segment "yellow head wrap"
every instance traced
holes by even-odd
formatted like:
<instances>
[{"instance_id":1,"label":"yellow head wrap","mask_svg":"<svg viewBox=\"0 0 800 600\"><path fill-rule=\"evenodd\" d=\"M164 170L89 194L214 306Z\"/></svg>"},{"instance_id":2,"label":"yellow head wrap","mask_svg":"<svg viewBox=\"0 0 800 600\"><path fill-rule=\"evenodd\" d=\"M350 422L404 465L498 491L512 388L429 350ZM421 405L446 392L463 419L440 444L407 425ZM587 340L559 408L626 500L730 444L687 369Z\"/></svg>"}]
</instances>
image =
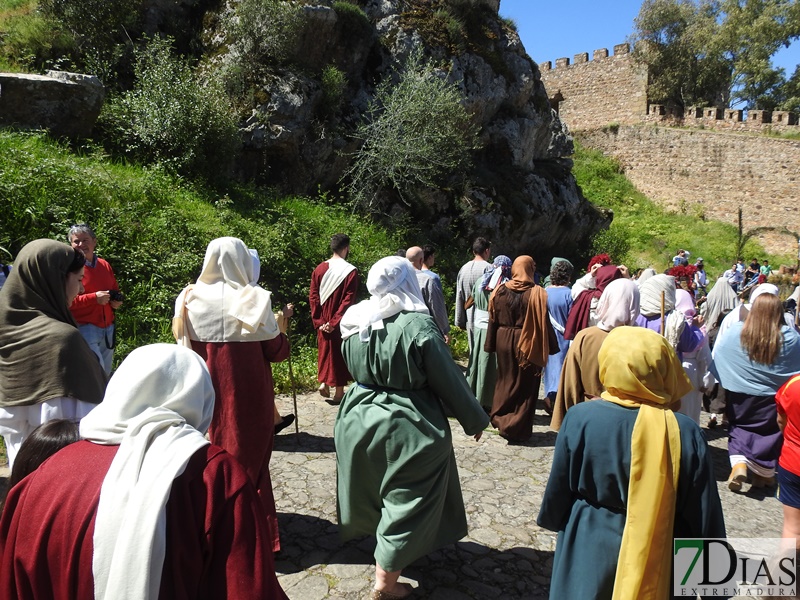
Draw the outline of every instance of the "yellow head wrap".
<instances>
[{"instance_id":1,"label":"yellow head wrap","mask_svg":"<svg viewBox=\"0 0 800 600\"><path fill-rule=\"evenodd\" d=\"M674 351L665 338L645 328L622 326L611 331L604 342L598 355L600 380L606 389L602 394L603 399L624 406L639 409L632 436L631 449L631 463L626 520L618 561L613 596L614 600L637 598L665 599L669 596L671 576L672 540L681 451L680 432L676 418L672 410L680 406L680 400L692 387Z\"/></svg>"}]
</instances>

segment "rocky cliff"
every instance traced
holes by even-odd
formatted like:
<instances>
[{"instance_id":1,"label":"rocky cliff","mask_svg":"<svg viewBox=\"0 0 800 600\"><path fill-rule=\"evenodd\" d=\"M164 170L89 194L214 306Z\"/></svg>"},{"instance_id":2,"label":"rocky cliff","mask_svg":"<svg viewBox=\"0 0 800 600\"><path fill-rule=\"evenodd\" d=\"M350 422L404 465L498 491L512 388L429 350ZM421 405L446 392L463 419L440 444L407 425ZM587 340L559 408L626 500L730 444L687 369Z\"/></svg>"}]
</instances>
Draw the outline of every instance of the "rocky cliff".
<instances>
[{"instance_id":1,"label":"rocky cliff","mask_svg":"<svg viewBox=\"0 0 800 600\"><path fill-rule=\"evenodd\" d=\"M388 194L380 213L391 218L409 218L425 225L433 243L455 243L467 249L473 236L484 235L495 241L495 251L510 254L530 253L543 263L552 255L577 257L587 252L587 238L610 222L610 216L596 211L582 196L571 173L572 138L549 104L537 65L528 57L512 24L498 17L499 0L321 0L300 2L302 14L285 57L256 64L257 75L248 79L247 102L239 103L243 149L236 165L237 175L293 193L314 194L323 189L336 198L360 142L354 135L382 81L393 80L411 53L420 50L439 73L461 91L464 105L480 132L469 169L434 189L424 189L413 209ZM231 36L230 24L243 4L242 0L146 0L142 3L141 30L132 35L138 44L144 35L172 35L180 52L195 55L201 68L221 72L234 61L238 41ZM334 101L324 81L323 73L334 68L342 80ZM8 100L13 90L8 83L2 91ZM255 32L270 32L271 21Z\"/></svg>"},{"instance_id":2,"label":"rocky cliff","mask_svg":"<svg viewBox=\"0 0 800 600\"><path fill-rule=\"evenodd\" d=\"M352 135L380 81L391 74L418 46L463 93L465 105L481 129L467 186L454 190L430 190L428 210L410 217L424 218L431 225L433 239L460 234L465 240L482 233L495 241L496 250L510 254L531 253L541 261L553 254L574 256L586 251L586 239L610 222L610 216L598 212L582 196L571 173L572 138L549 105L538 67L526 53L515 30L499 18L497 0L366 0L358 3L364 22L353 18L353 10L343 11L339 1L304 6L304 25L290 61L267 78L255 96L259 101L243 124L244 153L238 168L243 175L299 193L316 193L319 188L336 190L358 144ZM327 65L335 65L347 78L343 101L335 115L328 114L320 74ZM467 37L456 42L437 22L435 16L456 3L474 26L465 28ZM388 215L409 210L404 206L393 206L387 211ZM214 30L205 32L205 39L215 39ZM235 3L223 10L235 10Z\"/></svg>"}]
</instances>

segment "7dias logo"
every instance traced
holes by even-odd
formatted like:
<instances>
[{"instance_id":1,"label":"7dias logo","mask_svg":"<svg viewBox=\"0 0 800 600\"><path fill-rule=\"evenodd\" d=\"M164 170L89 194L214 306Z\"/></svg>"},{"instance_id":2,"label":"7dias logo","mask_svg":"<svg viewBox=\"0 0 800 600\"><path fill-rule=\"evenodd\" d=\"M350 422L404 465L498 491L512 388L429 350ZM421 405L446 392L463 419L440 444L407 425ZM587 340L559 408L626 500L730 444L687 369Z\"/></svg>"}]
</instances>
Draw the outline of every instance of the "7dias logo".
<instances>
[{"instance_id":1,"label":"7dias logo","mask_svg":"<svg viewBox=\"0 0 800 600\"><path fill-rule=\"evenodd\" d=\"M777 596L794 597L797 592L797 569L795 547L795 539L767 538L733 538L723 539L703 538L685 539L675 538L673 550L673 588L675 596L694 598L698 596Z\"/></svg>"}]
</instances>

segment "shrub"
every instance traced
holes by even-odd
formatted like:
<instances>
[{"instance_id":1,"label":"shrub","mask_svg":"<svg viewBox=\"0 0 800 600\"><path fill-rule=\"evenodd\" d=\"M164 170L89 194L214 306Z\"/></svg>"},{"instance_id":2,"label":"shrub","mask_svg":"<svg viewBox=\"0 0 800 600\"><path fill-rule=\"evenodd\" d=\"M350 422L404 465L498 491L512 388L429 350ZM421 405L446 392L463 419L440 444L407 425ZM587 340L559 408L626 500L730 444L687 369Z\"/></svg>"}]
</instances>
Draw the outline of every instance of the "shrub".
<instances>
[{"instance_id":1,"label":"shrub","mask_svg":"<svg viewBox=\"0 0 800 600\"><path fill-rule=\"evenodd\" d=\"M321 84L323 96L323 106L322 113L329 116L337 114L341 107L344 93L347 83L344 73L334 65L328 65L323 70L321 78Z\"/></svg>"},{"instance_id":2,"label":"shrub","mask_svg":"<svg viewBox=\"0 0 800 600\"><path fill-rule=\"evenodd\" d=\"M364 37L370 34L373 29L368 17L362 8L354 3L346 0L335 0L332 6L338 17L344 24L344 29L351 35L355 37Z\"/></svg>"},{"instance_id":3,"label":"shrub","mask_svg":"<svg viewBox=\"0 0 800 600\"><path fill-rule=\"evenodd\" d=\"M153 39L144 50L138 52L135 70L136 82L132 90L114 98L104 106L100 123L112 148L127 157L146 164L153 163L167 167L171 171L212 181L226 175L239 143L239 135L233 111L222 89L213 81L201 81L185 60L172 54L170 40Z\"/></svg>"},{"instance_id":4,"label":"shrub","mask_svg":"<svg viewBox=\"0 0 800 600\"><path fill-rule=\"evenodd\" d=\"M461 103L462 97L458 88L433 71L429 63L423 61L420 52L414 52L408 59L395 86L388 78L379 85L374 99L368 107L366 119L358 128L356 135L363 143L345 176L349 181L346 187L356 208L379 209L378 193L388 190L393 192L408 205L415 192L424 187L437 188L446 178L463 172L470 159L470 150L474 147L476 130L468 113Z\"/></svg>"},{"instance_id":5,"label":"shrub","mask_svg":"<svg viewBox=\"0 0 800 600\"><path fill-rule=\"evenodd\" d=\"M302 23L303 14L301 5L294 2L283 0L242 0L237 4L235 12L231 14L226 23L226 29L231 42L230 46L234 51L238 60L256 70L260 71L264 63L285 61L294 46Z\"/></svg>"},{"instance_id":6,"label":"shrub","mask_svg":"<svg viewBox=\"0 0 800 600\"><path fill-rule=\"evenodd\" d=\"M73 57L83 69L97 75L107 83L116 78L115 68L128 51L130 42L129 33L138 21L142 0L39 0L38 5L43 15L59 24L69 31L75 42L75 53Z\"/></svg>"}]
</instances>

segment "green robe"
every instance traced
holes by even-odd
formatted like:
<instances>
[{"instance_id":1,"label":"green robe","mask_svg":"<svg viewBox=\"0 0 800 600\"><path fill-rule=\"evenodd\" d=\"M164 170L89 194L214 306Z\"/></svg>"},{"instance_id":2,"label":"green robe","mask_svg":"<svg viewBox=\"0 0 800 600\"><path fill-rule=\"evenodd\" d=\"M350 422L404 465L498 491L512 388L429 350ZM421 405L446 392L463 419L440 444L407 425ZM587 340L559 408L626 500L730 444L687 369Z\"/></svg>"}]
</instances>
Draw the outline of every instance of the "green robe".
<instances>
[{"instance_id":1,"label":"green robe","mask_svg":"<svg viewBox=\"0 0 800 600\"><path fill-rule=\"evenodd\" d=\"M492 407L496 380L497 362L496 354L484 351L487 329L473 326L473 342L470 352L469 363L466 374L468 384L482 406L489 412ZM474 310L488 311L489 293L480 289L482 278L476 282L471 293L474 303Z\"/></svg>"},{"instance_id":2,"label":"green robe","mask_svg":"<svg viewBox=\"0 0 800 600\"><path fill-rule=\"evenodd\" d=\"M361 342L357 334L343 341L343 356L356 382L348 390L339 409L334 430L337 459L337 505L340 528L343 539L372 534L378 539L374 559L387 571L400 570L435 549L458 540L467 534L467 524L448 421L443 406L458 419L467 434L474 436L488 425L488 417L474 397L431 317L418 313L401 313L384 321L386 328L372 331L368 343Z\"/></svg>"},{"instance_id":3,"label":"green robe","mask_svg":"<svg viewBox=\"0 0 800 600\"><path fill-rule=\"evenodd\" d=\"M622 536L625 524L631 456L631 438L638 411L600 400L577 404L567 412L558 435L550 477L543 498L538 521L539 526L558 532L557 546L554 558L550 592L551 599L611 599ZM688 416L676 414L680 430L681 454L674 529L674 537L688 538L703 537L726 538L722 509L713 472L711 453L700 429Z\"/></svg>"}]
</instances>

